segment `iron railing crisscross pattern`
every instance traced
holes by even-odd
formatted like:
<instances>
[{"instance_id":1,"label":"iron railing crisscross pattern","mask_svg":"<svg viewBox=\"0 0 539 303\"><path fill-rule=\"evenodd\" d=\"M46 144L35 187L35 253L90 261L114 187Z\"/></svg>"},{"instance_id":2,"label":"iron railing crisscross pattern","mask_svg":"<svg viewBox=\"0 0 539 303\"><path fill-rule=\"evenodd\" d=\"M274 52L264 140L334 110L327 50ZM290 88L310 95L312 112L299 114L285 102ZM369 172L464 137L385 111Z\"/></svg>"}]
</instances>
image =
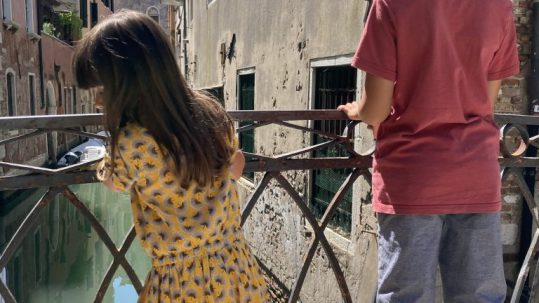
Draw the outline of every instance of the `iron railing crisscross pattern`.
<instances>
[{"instance_id":1,"label":"iron railing crisscross pattern","mask_svg":"<svg viewBox=\"0 0 539 303\"><path fill-rule=\"evenodd\" d=\"M326 137L329 141L274 156L251 154L245 155L250 159L246 165L246 172L262 172L258 184L249 197L242 211L242 225L246 222L260 197L273 179L287 192L313 230L314 236L304 254L303 264L288 295L288 302L297 301L313 259L319 246L324 251L335 276L344 302L352 302L351 294L338 260L324 232L329 222L346 193L360 176L370 182L371 177L369 169L372 163L370 154L358 154L354 149L353 143L355 122L349 124L344 134L333 134L321 132L310 127L292 123L290 121L345 120L344 114L333 110L312 110L308 111L233 111L229 113L235 121L253 121L239 128L238 133L271 125L276 125ZM41 210L57 195L63 195L91 224L93 228L113 256L113 260L103 278L94 302L101 302L114 275L120 266L124 269L138 293L142 290L142 284L125 256L136 236L133 226L118 249L103 227L91 212L67 186L73 184L97 182L94 171L84 171L97 161L93 161L60 169L50 169L0 161L0 167L30 171L31 175L5 177L0 178L0 190L8 190L43 187L49 188L45 195L37 202L13 236L0 256L0 271L4 269L25 237L32 229ZM496 115L497 122L503 126L501 140L503 155L500 159L500 164L504 168L502 178L514 177L533 216L535 222L539 224L539 201L535 201L532 192L522 176L522 169L539 167L539 157L526 157L525 153L529 145L539 147L539 136L530 138L524 126L539 125L539 118L515 115ZM352 172L346 179L330 202L321 219L317 220L306 201L282 173L283 171L323 169L351 168ZM100 125L102 121L101 114L83 115L0 118L0 130L26 129L33 132L0 141L0 146L10 143L55 131L86 137L103 138L97 135L84 131L83 127ZM516 302L521 296L539 239L539 232L536 231L520 273L511 302ZM335 157L311 158L315 151L336 146L342 146L348 153L348 157ZM17 302L6 285L0 280L0 296L8 303ZM535 278L532 285L538 283Z\"/></svg>"}]
</instances>

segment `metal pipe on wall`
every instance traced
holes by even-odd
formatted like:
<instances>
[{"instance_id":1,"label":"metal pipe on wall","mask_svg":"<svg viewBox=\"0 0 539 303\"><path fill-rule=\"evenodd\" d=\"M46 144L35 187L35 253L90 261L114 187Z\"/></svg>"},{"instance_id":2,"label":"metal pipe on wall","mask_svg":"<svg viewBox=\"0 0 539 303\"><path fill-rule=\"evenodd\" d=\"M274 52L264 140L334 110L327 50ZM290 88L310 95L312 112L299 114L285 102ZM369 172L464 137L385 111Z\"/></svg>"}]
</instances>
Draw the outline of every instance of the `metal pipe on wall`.
<instances>
[{"instance_id":1,"label":"metal pipe on wall","mask_svg":"<svg viewBox=\"0 0 539 303\"><path fill-rule=\"evenodd\" d=\"M539 115L539 0L534 0L532 4L532 42L531 59L530 57L531 65L531 69L530 74L528 80L528 92L530 103L532 106L532 113L535 115Z\"/></svg>"}]
</instances>

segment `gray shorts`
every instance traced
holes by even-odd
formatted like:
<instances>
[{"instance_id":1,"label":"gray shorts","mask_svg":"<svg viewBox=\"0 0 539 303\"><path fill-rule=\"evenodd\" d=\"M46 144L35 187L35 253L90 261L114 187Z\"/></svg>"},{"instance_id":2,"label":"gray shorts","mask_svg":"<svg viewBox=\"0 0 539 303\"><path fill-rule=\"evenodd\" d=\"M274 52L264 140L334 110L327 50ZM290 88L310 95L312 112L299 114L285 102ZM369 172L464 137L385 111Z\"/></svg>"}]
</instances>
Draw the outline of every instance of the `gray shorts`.
<instances>
[{"instance_id":1,"label":"gray shorts","mask_svg":"<svg viewBox=\"0 0 539 303\"><path fill-rule=\"evenodd\" d=\"M427 215L396 215L378 214L379 227L378 288L376 302L423 303L435 303L436 272L439 265L442 280L445 303L461 302L466 303L492 303L505 302L506 288L503 269L502 248L500 233L500 213L490 213L488 214Z\"/></svg>"}]
</instances>

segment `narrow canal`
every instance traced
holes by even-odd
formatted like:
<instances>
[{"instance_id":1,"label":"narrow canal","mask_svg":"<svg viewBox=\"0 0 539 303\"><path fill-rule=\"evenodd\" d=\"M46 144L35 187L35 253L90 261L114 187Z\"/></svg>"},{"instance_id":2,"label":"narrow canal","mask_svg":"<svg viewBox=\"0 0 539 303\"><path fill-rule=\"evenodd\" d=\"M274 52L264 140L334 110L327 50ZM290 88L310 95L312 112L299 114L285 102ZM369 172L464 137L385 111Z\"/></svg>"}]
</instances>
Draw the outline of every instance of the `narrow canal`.
<instances>
[{"instance_id":1,"label":"narrow canal","mask_svg":"<svg viewBox=\"0 0 539 303\"><path fill-rule=\"evenodd\" d=\"M85 218L63 196L58 196L42 213L35 229L27 235L23 243L4 271L0 273L0 277L8 286L18 302L43 303L49 302L64 303L78 303L93 302L105 274L113 259L112 255ZM119 248L132 224L129 197L128 195L111 192L100 184L84 184L69 187L94 214ZM9 241L26 216L45 191L41 189L26 193L25 197L0 204L0 248L2 252ZM105 296L104 303L123 303L136 302L137 295L124 270L120 266ZM136 238L126 256L142 281L150 267L149 259L142 249ZM0 303L4 303L1 297Z\"/></svg>"}]
</instances>

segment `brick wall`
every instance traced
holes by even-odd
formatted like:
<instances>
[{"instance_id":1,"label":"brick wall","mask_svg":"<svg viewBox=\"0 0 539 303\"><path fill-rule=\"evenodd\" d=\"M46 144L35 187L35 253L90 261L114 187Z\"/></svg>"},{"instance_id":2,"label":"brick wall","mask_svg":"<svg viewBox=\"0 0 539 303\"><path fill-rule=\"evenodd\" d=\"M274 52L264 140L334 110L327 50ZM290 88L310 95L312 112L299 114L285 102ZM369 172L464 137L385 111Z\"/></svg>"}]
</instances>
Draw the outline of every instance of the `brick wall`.
<instances>
[{"instance_id":1,"label":"brick wall","mask_svg":"<svg viewBox=\"0 0 539 303\"><path fill-rule=\"evenodd\" d=\"M495 106L495 111L499 113L530 114L530 107L527 92L527 78L530 72L531 37L532 33L531 10L532 0L513 0L513 9L517 35L517 40L520 58L520 65L521 71L519 75L510 78L503 81L498 100ZM504 246L504 257L506 273L506 277L510 285L516 281L519 267L521 246L526 243L521 243L521 231L528 232L522 225L522 211L525 204L519 189L513 177L502 183L502 239Z\"/></svg>"},{"instance_id":2,"label":"brick wall","mask_svg":"<svg viewBox=\"0 0 539 303\"><path fill-rule=\"evenodd\" d=\"M35 80L35 106L36 114L44 114L44 109L40 103L40 99L38 41L32 38L27 32L26 26L25 1L18 1L12 0L12 19L11 21L14 26L8 29L7 23L4 25L0 24L0 116L8 116L7 77L8 72L14 74L14 85L15 115L31 115L29 75L33 75ZM36 138L23 140L18 144L9 144L6 146L0 146L0 160L22 163L42 164L45 159L42 154L46 149L44 135ZM13 131L9 132L0 132L0 139L22 134L22 131ZM0 175L5 173L0 167Z\"/></svg>"}]
</instances>

